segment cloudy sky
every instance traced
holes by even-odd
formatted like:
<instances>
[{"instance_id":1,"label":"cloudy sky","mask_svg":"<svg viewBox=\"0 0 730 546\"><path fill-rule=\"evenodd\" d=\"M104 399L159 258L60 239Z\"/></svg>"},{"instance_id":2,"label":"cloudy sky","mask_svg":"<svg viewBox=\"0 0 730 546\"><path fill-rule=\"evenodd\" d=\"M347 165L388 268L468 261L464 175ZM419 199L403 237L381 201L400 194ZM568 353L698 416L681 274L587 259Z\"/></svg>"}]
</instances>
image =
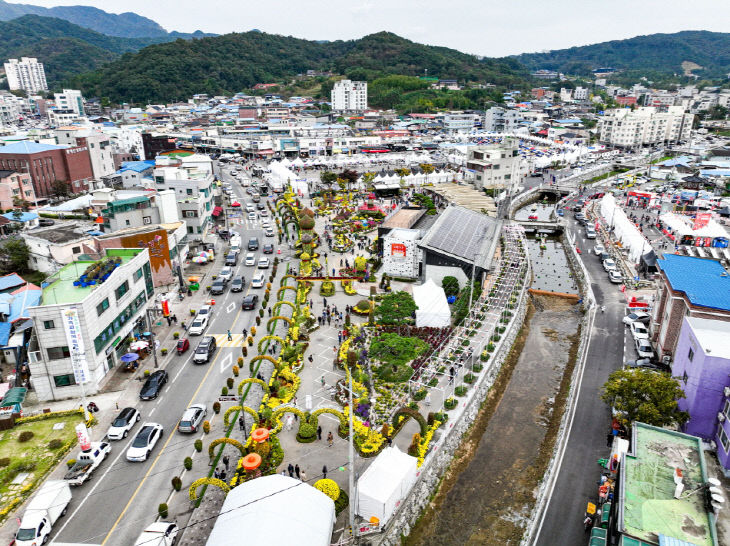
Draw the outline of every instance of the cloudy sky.
<instances>
[{"instance_id":1,"label":"cloudy sky","mask_svg":"<svg viewBox=\"0 0 730 546\"><path fill-rule=\"evenodd\" d=\"M49 7L60 5L90 5L114 13L132 11L156 21L166 29L190 32L198 29L222 34L253 29L310 39L351 39L383 30L388 30L415 41L454 48L465 52L488 56L496 56L569 47L660 32L674 32L682 30L709 30L727 32L730 26L726 0L488 0L358 0L349 2L329 0L156 0L27 0L23 2Z\"/></svg>"}]
</instances>

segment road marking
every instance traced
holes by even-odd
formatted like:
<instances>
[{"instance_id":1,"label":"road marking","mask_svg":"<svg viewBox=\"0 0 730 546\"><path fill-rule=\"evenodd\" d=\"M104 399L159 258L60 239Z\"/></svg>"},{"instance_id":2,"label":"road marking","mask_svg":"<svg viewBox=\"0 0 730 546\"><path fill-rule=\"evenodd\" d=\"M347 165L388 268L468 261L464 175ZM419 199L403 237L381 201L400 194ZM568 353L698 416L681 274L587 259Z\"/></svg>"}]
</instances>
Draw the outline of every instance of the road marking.
<instances>
[{"instance_id":1,"label":"road marking","mask_svg":"<svg viewBox=\"0 0 730 546\"><path fill-rule=\"evenodd\" d=\"M230 366L231 366L233 358L233 354L232 353L228 353L228 355L221 361L220 366L220 373L224 373L226 369Z\"/></svg>"},{"instance_id":2,"label":"road marking","mask_svg":"<svg viewBox=\"0 0 730 546\"><path fill-rule=\"evenodd\" d=\"M151 416L157 408L155 407L149 412L149 416Z\"/></svg>"},{"instance_id":3,"label":"road marking","mask_svg":"<svg viewBox=\"0 0 730 546\"><path fill-rule=\"evenodd\" d=\"M235 309L236 307L236 306L235 302L231 302L226 308L226 312L229 313Z\"/></svg>"},{"instance_id":4,"label":"road marking","mask_svg":"<svg viewBox=\"0 0 730 546\"><path fill-rule=\"evenodd\" d=\"M175 381L181 374L185 369L185 365L183 363L183 367L182 365L181 368L177 373L173 379L171 383L174 383Z\"/></svg>"},{"instance_id":5,"label":"road marking","mask_svg":"<svg viewBox=\"0 0 730 546\"><path fill-rule=\"evenodd\" d=\"M132 496L105 537L101 544L103 546L108 542L110 537L132 504L139 493L142 487L154 469L168 445L175 435L170 433L166 442L153 461L144 477L135 490ZM187 407L191 405L205 383L214 366L210 366L187 405ZM218 353L212 364L217 360L221 353Z\"/></svg>"}]
</instances>

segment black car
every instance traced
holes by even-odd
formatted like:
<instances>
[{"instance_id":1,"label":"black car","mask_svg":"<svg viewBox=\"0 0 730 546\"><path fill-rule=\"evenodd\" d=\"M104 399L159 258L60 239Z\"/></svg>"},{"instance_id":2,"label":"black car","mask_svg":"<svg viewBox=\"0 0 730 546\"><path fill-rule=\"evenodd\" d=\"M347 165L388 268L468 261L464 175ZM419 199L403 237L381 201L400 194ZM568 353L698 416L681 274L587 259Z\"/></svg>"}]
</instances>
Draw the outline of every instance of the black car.
<instances>
[{"instance_id":1,"label":"black car","mask_svg":"<svg viewBox=\"0 0 730 546\"><path fill-rule=\"evenodd\" d=\"M274 245L269 243L270 244L264 244L262 248L263 255L264 254L273 254L274 250Z\"/></svg>"},{"instance_id":2,"label":"black car","mask_svg":"<svg viewBox=\"0 0 730 546\"><path fill-rule=\"evenodd\" d=\"M198 345L195 351L193 358L193 363L207 363L216 351L217 345L215 337L211 336L205 336Z\"/></svg>"},{"instance_id":3,"label":"black car","mask_svg":"<svg viewBox=\"0 0 730 546\"><path fill-rule=\"evenodd\" d=\"M250 238L248 242L247 247L249 251L255 251L259 249L259 242L258 238L254 237Z\"/></svg>"},{"instance_id":4,"label":"black car","mask_svg":"<svg viewBox=\"0 0 730 546\"><path fill-rule=\"evenodd\" d=\"M140 392L140 400L151 400L157 398L162 388L168 379L168 373L164 370L156 370L146 380Z\"/></svg>"},{"instance_id":5,"label":"black car","mask_svg":"<svg viewBox=\"0 0 730 546\"><path fill-rule=\"evenodd\" d=\"M226 284L223 279L216 279L211 286L210 293L214 295L219 295L225 293Z\"/></svg>"},{"instance_id":6,"label":"black car","mask_svg":"<svg viewBox=\"0 0 730 546\"><path fill-rule=\"evenodd\" d=\"M243 298L242 303L242 310L251 310L255 309L258 303L259 299L258 295L254 294L250 294Z\"/></svg>"},{"instance_id":7,"label":"black car","mask_svg":"<svg viewBox=\"0 0 730 546\"><path fill-rule=\"evenodd\" d=\"M671 368L667 365L663 363L658 362L654 362L648 358L643 358L641 359L625 361L625 366L628 368L643 368L658 371L667 372L671 373Z\"/></svg>"},{"instance_id":8,"label":"black car","mask_svg":"<svg viewBox=\"0 0 730 546\"><path fill-rule=\"evenodd\" d=\"M233 278L230 288L231 292L241 292L245 286L245 278L241 276L238 276Z\"/></svg>"},{"instance_id":9,"label":"black car","mask_svg":"<svg viewBox=\"0 0 730 546\"><path fill-rule=\"evenodd\" d=\"M43 218L41 218L38 225L42 227L46 227L55 225L55 221L51 219Z\"/></svg>"},{"instance_id":10,"label":"black car","mask_svg":"<svg viewBox=\"0 0 730 546\"><path fill-rule=\"evenodd\" d=\"M265 210L265 205L262 203L260 202L256 204L256 208L259 210Z\"/></svg>"},{"instance_id":11,"label":"black car","mask_svg":"<svg viewBox=\"0 0 730 546\"><path fill-rule=\"evenodd\" d=\"M234 266L237 264L238 258L238 254L234 252L231 252L226 256L225 261L225 265L228 266Z\"/></svg>"}]
</instances>

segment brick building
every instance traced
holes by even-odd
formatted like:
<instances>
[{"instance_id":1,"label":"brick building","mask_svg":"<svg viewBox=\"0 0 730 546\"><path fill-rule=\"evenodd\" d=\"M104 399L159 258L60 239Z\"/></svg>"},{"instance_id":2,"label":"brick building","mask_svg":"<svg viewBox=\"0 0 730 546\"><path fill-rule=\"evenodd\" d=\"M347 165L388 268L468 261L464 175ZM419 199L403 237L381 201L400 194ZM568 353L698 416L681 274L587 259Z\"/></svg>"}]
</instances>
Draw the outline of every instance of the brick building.
<instances>
[{"instance_id":1,"label":"brick building","mask_svg":"<svg viewBox=\"0 0 730 546\"><path fill-rule=\"evenodd\" d=\"M666 254L663 259L657 260L661 275L658 300L652 319L652 327L653 337L659 357L669 356L674 359L684 317L730 321L730 275L718 261L674 254Z\"/></svg>"},{"instance_id":2,"label":"brick building","mask_svg":"<svg viewBox=\"0 0 730 546\"><path fill-rule=\"evenodd\" d=\"M30 175L37 200L41 200L54 195L53 182L58 181L68 183L71 193L78 193L89 189L88 182L93 178L92 167L87 146L63 146L43 144L28 141L24 141L0 147L0 169L24 172Z\"/></svg>"}]
</instances>

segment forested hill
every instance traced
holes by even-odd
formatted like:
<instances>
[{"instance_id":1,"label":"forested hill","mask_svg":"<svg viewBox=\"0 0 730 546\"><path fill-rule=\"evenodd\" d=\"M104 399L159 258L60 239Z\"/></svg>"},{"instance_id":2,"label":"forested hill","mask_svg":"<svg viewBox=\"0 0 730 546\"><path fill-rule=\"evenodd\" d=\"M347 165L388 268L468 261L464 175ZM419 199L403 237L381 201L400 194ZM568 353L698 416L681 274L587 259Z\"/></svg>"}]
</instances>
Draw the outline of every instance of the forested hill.
<instances>
[{"instance_id":1,"label":"forested hill","mask_svg":"<svg viewBox=\"0 0 730 546\"><path fill-rule=\"evenodd\" d=\"M106 96L114 101L153 102L181 99L196 93L218 94L239 92L258 83L286 82L293 77L310 69L330 70L357 79L372 79L385 74L423 75L427 68L429 76L487 83L508 84L524 81L528 72L512 59L482 59L450 49L419 44L390 33L383 32L352 41L318 42L252 31L207 38L153 45L133 54L129 54L101 69L78 78L73 84L81 86L89 96Z\"/></svg>"},{"instance_id":2,"label":"forested hill","mask_svg":"<svg viewBox=\"0 0 730 546\"><path fill-rule=\"evenodd\" d=\"M655 34L585 46L539 53L522 54L512 57L531 69L547 69L556 70L568 74L579 74L588 75L594 68L609 67L637 72L661 72L667 74L683 74L685 68L694 68L694 74L703 77L713 78L724 77L730 72L730 34L705 31L683 31L671 34ZM696 68L691 65L698 65L702 68Z\"/></svg>"}]
</instances>

